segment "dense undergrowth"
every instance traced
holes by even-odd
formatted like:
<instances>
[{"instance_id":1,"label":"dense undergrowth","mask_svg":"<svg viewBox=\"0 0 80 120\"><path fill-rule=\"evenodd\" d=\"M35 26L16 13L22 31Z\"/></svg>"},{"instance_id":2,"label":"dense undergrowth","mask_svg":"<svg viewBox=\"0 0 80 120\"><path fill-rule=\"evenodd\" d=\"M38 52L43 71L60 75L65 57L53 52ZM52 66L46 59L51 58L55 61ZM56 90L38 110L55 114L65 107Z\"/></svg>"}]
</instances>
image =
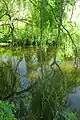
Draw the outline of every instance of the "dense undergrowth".
<instances>
[{"instance_id":1,"label":"dense undergrowth","mask_svg":"<svg viewBox=\"0 0 80 120\"><path fill-rule=\"evenodd\" d=\"M7 102L0 101L0 120L16 120L15 115L14 116L15 111L14 104L10 104Z\"/></svg>"}]
</instances>

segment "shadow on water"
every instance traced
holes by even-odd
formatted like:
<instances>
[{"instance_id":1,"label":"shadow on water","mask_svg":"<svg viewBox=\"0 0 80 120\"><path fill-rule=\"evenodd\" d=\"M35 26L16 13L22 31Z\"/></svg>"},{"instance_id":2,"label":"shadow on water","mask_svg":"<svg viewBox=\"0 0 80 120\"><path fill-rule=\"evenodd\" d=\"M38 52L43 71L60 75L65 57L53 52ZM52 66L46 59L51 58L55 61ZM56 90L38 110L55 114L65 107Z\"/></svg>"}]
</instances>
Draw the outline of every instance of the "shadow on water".
<instances>
[{"instance_id":1,"label":"shadow on water","mask_svg":"<svg viewBox=\"0 0 80 120\"><path fill-rule=\"evenodd\" d=\"M25 47L10 48L6 48L2 47L0 50L0 99L4 98L10 94L13 94L14 92L21 91L29 87L40 74L40 60L39 49L36 47L31 47L23 48ZM73 69L72 64L73 66L73 62L71 61L64 61L58 60L58 62L60 65L65 74L68 74L66 75L70 77L69 78L66 82L66 84L68 91L69 95L68 96L68 103L74 110L74 108L79 111L80 111L79 101L80 99L80 94L79 96L80 90L80 72L80 68L77 73L72 74ZM10 99L12 102L13 100L17 107L17 118L21 116L24 116L26 110L30 109L29 103L31 102L32 97L32 93L28 92L25 94L21 94L17 96L15 95L11 98ZM48 66L50 65L53 59L53 52L52 48L49 48L45 51L43 51L43 61L45 68L51 70ZM27 104L27 108L26 106Z\"/></svg>"}]
</instances>

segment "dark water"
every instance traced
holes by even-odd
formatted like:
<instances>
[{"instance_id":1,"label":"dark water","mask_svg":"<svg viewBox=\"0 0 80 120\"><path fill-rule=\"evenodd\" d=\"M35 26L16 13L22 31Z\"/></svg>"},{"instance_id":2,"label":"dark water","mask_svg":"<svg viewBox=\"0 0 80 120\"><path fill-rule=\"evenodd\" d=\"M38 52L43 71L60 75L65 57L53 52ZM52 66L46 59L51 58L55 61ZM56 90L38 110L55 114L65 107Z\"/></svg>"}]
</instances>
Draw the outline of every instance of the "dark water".
<instances>
[{"instance_id":1,"label":"dark water","mask_svg":"<svg viewBox=\"0 0 80 120\"><path fill-rule=\"evenodd\" d=\"M0 48L0 67L3 67L1 68L0 69L0 99L3 96L7 96L13 88L14 86L14 90L18 91L27 88L35 78L39 75L40 71L40 65L41 61L39 52L40 52L38 47L33 47L34 46L30 47L18 47L12 48L4 47ZM70 93L68 97L69 102L72 108L76 108L79 112L80 110L80 87L74 88L73 86L72 90L76 92L72 93ZM50 48L44 49L42 53L43 63L46 69L51 67L49 67L52 62L53 58L53 49L51 46ZM68 72L72 70L73 68L73 62L71 61L63 61L61 60L63 59L59 58L58 62L63 70L67 71ZM12 77L12 73L13 74L16 73L14 77L16 78L14 78ZM78 76L78 81L80 81L80 79Z\"/></svg>"}]
</instances>

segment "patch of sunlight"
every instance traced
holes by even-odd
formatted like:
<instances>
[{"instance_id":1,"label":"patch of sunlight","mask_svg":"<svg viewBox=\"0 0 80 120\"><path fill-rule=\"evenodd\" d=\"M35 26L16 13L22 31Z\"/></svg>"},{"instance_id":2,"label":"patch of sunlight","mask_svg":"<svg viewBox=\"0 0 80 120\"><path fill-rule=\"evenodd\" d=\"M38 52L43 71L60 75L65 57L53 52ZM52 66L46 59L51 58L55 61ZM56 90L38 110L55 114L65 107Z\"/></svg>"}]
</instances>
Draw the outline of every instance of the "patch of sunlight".
<instances>
[{"instance_id":1,"label":"patch of sunlight","mask_svg":"<svg viewBox=\"0 0 80 120\"><path fill-rule=\"evenodd\" d=\"M71 21L75 22L77 25L80 25L80 0L78 0L75 5L75 6L72 17Z\"/></svg>"}]
</instances>

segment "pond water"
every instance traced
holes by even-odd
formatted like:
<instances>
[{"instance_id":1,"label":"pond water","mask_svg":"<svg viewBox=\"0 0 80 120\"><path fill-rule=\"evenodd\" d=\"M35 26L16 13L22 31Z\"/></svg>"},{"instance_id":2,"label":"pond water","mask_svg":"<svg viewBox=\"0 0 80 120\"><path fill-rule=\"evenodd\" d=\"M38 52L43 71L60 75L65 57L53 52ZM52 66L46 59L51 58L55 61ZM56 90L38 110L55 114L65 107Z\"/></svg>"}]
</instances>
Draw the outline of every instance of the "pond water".
<instances>
[{"instance_id":1,"label":"pond water","mask_svg":"<svg viewBox=\"0 0 80 120\"><path fill-rule=\"evenodd\" d=\"M0 76L1 90L2 92L4 88L7 89L7 90L4 94L8 93L8 90L10 91L9 88L10 90L12 86L9 85L11 84L15 84L16 88L16 90L22 90L26 88L30 85L31 81L35 80L35 78L39 75L40 71L40 57L39 52L40 52L38 47L34 47L33 46L29 47L10 47L12 48L8 47L1 47L0 50L0 67L2 67L3 65L3 70L0 71ZM44 50L43 55L43 60L44 64L49 66L50 63L53 58L53 53L51 52L52 48L49 49L48 48L46 53ZM12 78L11 74L12 74L14 73L18 74L15 76L17 76L17 80L14 81ZM2 72L4 72L4 75L5 76L4 80L1 79L3 79L1 75L3 74ZM4 69L5 67L4 68L5 65L8 68ZM3 95L2 93L1 96ZM5 74L6 72L6 76ZM7 81L6 79L7 77ZM4 83L5 81L5 85Z\"/></svg>"},{"instance_id":2,"label":"pond water","mask_svg":"<svg viewBox=\"0 0 80 120\"><path fill-rule=\"evenodd\" d=\"M24 81L25 81L24 79L31 80L36 77L37 73L39 70L40 66L40 62L39 49L35 47L29 47L25 48L23 47L11 48L7 48L3 47L5 48L0 48L0 64L4 62L6 65L11 64L11 65L13 69L13 70L17 69L17 71L20 75L21 79L22 79L22 76ZM47 63L47 66L52 58L52 56L50 56L47 58L48 60L47 62L46 60L46 56L44 52L44 58L43 58L46 65Z\"/></svg>"},{"instance_id":3,"label":"pond water","mask_svg":"<svg viewBox=\"0 0 80 120\"><path fill-rule=\"evenodd\" d=\"M6 47L1 47L0 50L0 67L2 67L3 65L3 68L1 68L0 73L0 99L3 95L5 97L10 92L14 86L15 84L16 88L15 86L16 91L23 90L28 87L31 83L31 81L35 80L35 78L39 75L40 71L40 62L41 64L40 59L41 61L40 56L39 52L40 52L38 47L34 47L33 46L29 47L12 47L14 48ZM79 112L80 110L80 88L78 88L80 87L76 88L76 92L74 93L70 93L68 99L70 103L71 101L71 107L76 108ZM42 52L43 62L46 69L49 68L50 71L50 67L49 67L52 62L53 58L53 51L51 46L50 48L48 48ZM71 61L67 61L65 62L61 60L58 60L59 63L62 69L68 72L72 70L73 68L73 62ZM18 76L16 80L14 82L13 78L14 79L11 75L12 73L13 75L15 71L16 72L16 76ZM4 69L4 65L5 66L7 66L5 71ZM1 74L4 72L4 75ZM75 87L71 88L74 89L74 88ZM6 77L3 76L5 75ZM78 79L79 81L79 76Z\"/></svg>"},{"instance_id":4,"label":"pond water","mask_svg":"<svg viewBox=\"0 0 80 120\"><path fill-rule=\"evenodd\" d=\"M68 98L70 105L73 109L76 109L79 113L80 111L80 86L76 88L73 88L72 94L71 92L68 97Z\"/></svg>"}]
</instances>

